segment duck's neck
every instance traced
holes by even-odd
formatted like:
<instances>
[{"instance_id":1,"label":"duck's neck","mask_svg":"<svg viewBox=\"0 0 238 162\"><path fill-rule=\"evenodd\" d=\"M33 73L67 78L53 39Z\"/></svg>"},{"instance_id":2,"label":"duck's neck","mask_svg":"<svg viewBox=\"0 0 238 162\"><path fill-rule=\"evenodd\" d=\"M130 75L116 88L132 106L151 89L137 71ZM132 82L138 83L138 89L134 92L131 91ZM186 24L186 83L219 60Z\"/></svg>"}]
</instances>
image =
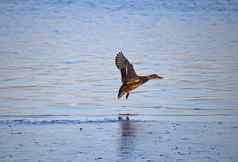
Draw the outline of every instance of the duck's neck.
<instances>
[{"instance_id":1,"label":"duck's neck","mask_svg":"<svg viewBox=\"0 0 238 162\"><path fill-rule=\"evenodd\" d=\"M149 75L147 76L140 76L140 79L143 80L143 84L144 83L152 79Z\"/></svg>"},{"instance_id":2,"label":"duck's neck","mask_svg":"<svg viewBox=\"0 0 238 162\"><path fill-rule=\"evenodd\" d=\"M142 76L139 77L145 82L151 80L157 79L153 74L152 75ZM161 78L162 78L162 77L161 76Z\"/></svg>"}]
</instances>

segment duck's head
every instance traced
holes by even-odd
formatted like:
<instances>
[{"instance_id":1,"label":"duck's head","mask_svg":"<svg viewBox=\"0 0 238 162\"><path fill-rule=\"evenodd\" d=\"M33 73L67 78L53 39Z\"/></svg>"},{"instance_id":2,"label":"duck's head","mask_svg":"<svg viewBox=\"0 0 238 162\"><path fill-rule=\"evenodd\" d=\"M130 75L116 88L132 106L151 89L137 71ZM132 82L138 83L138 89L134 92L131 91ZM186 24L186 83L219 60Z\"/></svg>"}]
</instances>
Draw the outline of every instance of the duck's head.
<instances>
[{"instance_id":1,"label":"duck's head","mask_svg":"<svg viewBox=\"0 0 238 162\"><path fill-rule=\"evenodd\" d=\"M163 77L156 74L151 74L153 75L149 75L149 79L163 79Z\"/></svg>"}]
</instances>

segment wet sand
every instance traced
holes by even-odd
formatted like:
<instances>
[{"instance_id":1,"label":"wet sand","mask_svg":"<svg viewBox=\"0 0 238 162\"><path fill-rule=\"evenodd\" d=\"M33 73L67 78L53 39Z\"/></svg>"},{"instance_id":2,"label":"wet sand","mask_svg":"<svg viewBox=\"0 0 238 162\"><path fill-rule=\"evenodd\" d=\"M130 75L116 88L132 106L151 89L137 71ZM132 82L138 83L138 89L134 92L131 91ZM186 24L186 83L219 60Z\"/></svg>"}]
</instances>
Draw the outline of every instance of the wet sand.
<instances>
[{"instance_id":1,"label":"wet sand","mask_svg":"<svg viewBox=\"0 0 238 162\"><path fill-rule=\"evenodd\" d=\"M21 120L1 120L0 125L0 162L19 161L70 161L74 162L93 161L115 161L120 162L129 161L149 162L166 161L170 162L177 161L217 162L234 162L238 161L238 121L229 119L225 120L222 119L210 121L206 121L206 118L200 118L201 120L194 121L178 120L169 121L163 120L158 121L154 120L142 120L132 119L128 121L119 121L115 119L105 120L85 121L75 120L54 120L48 119L35 121L27 119Z\"/></svg>"}]
</instances>

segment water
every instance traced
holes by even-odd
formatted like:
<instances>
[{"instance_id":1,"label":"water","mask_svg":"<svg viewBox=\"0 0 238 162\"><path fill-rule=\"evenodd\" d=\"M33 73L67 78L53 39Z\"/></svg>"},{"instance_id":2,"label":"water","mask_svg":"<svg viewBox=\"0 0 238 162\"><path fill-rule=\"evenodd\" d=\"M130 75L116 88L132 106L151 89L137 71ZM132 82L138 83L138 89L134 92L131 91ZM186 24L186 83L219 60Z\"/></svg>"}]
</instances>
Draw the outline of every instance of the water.
<instances>
[{"instance_id":1,"label":"water","mask_svg":"<svg viewBox=\"0 0 238 162\"><path fill-rule=\"evenodd\" d=\"M47 0L39 1L34 0L16 1L8 1L2 0L0 6L0 116L13 116L36 115L34 116L49 115L108 116L122 112L155 115L176 115L238 115L238 6L238 2L234 0L220 1L205 0L199 1L152 1L96 1L57 0L51 1ZM142 86L129 96L128 100L117 100L116 95L121 84L119 72L114 65L115 54L121 50L133 63L138 74L146 74L157 73L166 79L159 81L151 81Z\"/></svg>"}]
</instances>

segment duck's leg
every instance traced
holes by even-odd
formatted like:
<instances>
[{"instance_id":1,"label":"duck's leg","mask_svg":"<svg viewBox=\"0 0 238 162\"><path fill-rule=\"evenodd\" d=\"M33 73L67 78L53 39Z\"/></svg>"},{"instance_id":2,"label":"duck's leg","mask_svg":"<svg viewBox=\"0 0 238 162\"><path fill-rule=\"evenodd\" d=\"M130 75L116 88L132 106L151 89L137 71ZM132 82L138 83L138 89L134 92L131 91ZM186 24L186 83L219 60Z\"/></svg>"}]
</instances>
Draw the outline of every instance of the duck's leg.
<instances>
[{"instance_id":1,"label":"duck's leg","mask_svg":"<svg viewBox=\"0 0 238 162\"><path fill-rule=\"evenodd\" d=\"M127 94L126 92L126 98L127 100L129 95L130 95L129 91Z\"/></svg>"}]
</instances>

